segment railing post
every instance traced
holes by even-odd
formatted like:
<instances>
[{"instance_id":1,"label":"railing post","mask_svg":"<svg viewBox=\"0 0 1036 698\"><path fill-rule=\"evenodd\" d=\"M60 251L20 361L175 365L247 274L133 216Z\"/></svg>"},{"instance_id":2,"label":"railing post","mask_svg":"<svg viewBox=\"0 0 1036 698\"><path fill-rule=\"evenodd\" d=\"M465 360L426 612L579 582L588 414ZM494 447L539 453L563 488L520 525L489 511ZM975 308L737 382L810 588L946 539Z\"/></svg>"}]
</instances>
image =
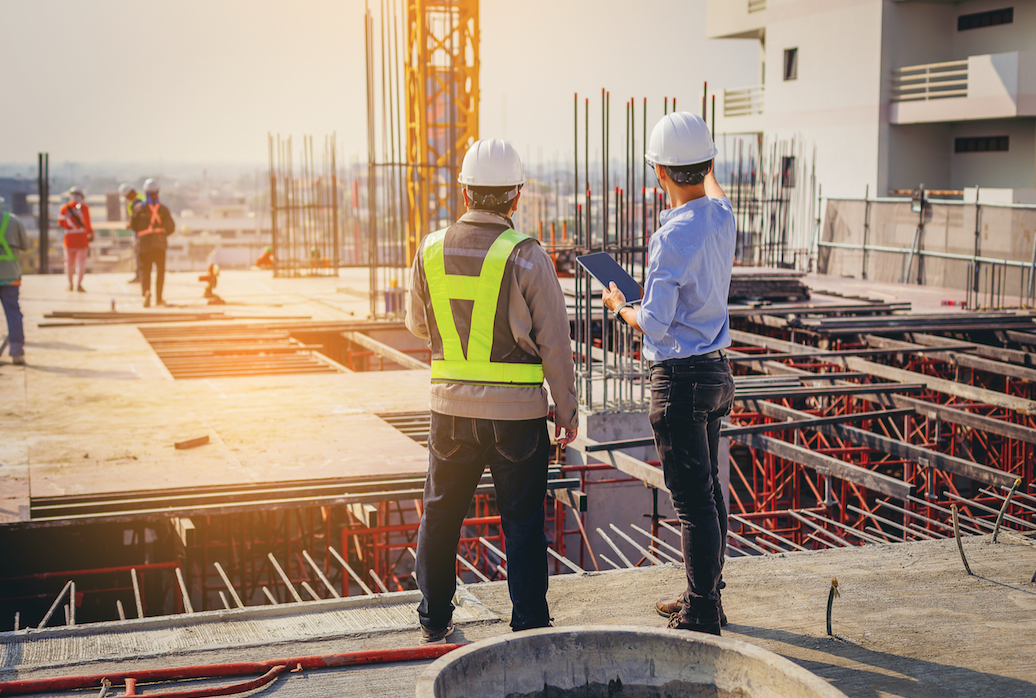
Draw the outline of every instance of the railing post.
<instances>
[{"instance_id":1,"label":"railing post","mask_svg":"<svg viewBox=\"0 0 1036 698\"><path fill-rule=\"evenodd\" d=\"M973 268L973 288L976 295L979 290L979 263L978 259L980 252L980 217L981 213L979 201L980 187L976 186L975 219L975 230ZM1034 261L1036 261L1036 251L1034 251Z\"/></svg>"},{"instance_id":2,"label":"railing post","mask_svg":"<svg viewBox=\"0 0 1036 698\"><path fill-rule=\"evenodd\" d=\"M869 237L870 202L869 199L869 183L865 188L865 216L863 232L862 259L861 279L866 280L867 276L868 247Z\"/></svg>"}]
</instances>

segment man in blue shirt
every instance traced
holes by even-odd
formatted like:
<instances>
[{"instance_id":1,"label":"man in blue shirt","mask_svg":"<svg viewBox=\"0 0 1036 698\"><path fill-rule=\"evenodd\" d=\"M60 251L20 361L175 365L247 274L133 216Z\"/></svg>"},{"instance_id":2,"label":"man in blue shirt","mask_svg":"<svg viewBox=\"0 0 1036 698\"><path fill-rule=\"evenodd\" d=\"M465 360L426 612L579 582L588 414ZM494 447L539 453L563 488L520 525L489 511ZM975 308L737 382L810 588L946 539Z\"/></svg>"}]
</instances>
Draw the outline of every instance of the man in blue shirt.
<instances>
[{"instance_id":1,"label":"man in blue shirt","mask_svg":"<svg viewBox=\"0 0 1036 698\"><path fill-rule=\"evenodd\" d=\"M727 514L718 476L718 448L721 420L730 410L734 394L734 383L724 349L730 345L727 300L735 250L736 230L730 203L711 170L717 152L704 120L687 113L673 113L663 118L653 129L647 153L661 188L669 195L670 208L660 214L661 227L650 237L644 297L638 311L612 283L603 293L604 304L620 319L643 333L643 356L651 362L650 419L666 482L681 525L688 588L679 599L657 603L659 612L672 611L668 627L720 634L719 588L724 556Z\"/></svg>"}]
</instances>

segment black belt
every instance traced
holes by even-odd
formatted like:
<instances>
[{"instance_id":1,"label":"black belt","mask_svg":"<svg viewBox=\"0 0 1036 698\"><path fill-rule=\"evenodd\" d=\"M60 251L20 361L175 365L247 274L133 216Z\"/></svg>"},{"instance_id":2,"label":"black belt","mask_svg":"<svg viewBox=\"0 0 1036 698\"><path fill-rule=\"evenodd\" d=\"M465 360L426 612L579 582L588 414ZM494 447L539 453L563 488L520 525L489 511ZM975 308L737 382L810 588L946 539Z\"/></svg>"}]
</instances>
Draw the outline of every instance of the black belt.
<instances>
[{"instance_id":1,"label":"black belt","mask_svg":"<svg viewBox=\"0 0 1036 698\"><path fill-rule=\"evenodd\" d=\"M727 355L723 349L718 349L705 354L679 358L673 358L651 363L654 366L659 365L666 366L681 366L694 365L701 362L725 359Z\"/></svg>"}]
</instances>

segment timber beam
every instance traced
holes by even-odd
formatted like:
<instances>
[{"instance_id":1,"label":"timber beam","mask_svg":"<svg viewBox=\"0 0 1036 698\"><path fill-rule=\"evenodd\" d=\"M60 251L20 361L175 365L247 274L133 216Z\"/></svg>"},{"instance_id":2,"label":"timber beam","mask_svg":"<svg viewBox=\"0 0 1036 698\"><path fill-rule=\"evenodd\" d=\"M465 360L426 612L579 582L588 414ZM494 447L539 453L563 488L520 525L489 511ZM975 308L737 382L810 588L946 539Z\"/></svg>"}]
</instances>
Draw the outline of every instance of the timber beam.
<instances>
[{"instance_id":1,"label":"timber beam","mask_svg":"<svg viewBox=\"0 0 1036 698\"><path fill-rule=\"evenodd\" d=\"M968 460L929 449L858 428L838 425L819 425L815 427L818 431L897 457L909 460L995 486L1009 486L1015 481L1015 475ZM767 402L756 403L760 412L768 417L800 420L807 420L813 416L808 413Z\"/></svg>"}]
</instances>

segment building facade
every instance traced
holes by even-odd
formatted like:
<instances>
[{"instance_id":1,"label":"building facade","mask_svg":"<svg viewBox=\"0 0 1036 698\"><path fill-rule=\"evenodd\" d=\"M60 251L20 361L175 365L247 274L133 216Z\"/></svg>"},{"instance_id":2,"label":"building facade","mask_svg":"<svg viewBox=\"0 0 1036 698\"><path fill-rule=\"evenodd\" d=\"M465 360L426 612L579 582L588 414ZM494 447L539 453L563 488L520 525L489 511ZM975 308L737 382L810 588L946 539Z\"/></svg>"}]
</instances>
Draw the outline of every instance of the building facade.
<instances>
[{"instance_id":1,"label":"building facade","mask_svg":"<svg viewBox=\"0 0 1036 698\"><path fill-rule=\"evenodd\" d=\"M1036 0L708 0L707 35L711 38L747 38L759 40L759 84L724 91L718 132L754 136L769 140L795 138L817 148L817 176L826 197L886 196L897 190L912 189L923 183L927 189L960 192L980 187L983 197L1018 203L1036 202Z\"/></svg>"}]
</instances>

